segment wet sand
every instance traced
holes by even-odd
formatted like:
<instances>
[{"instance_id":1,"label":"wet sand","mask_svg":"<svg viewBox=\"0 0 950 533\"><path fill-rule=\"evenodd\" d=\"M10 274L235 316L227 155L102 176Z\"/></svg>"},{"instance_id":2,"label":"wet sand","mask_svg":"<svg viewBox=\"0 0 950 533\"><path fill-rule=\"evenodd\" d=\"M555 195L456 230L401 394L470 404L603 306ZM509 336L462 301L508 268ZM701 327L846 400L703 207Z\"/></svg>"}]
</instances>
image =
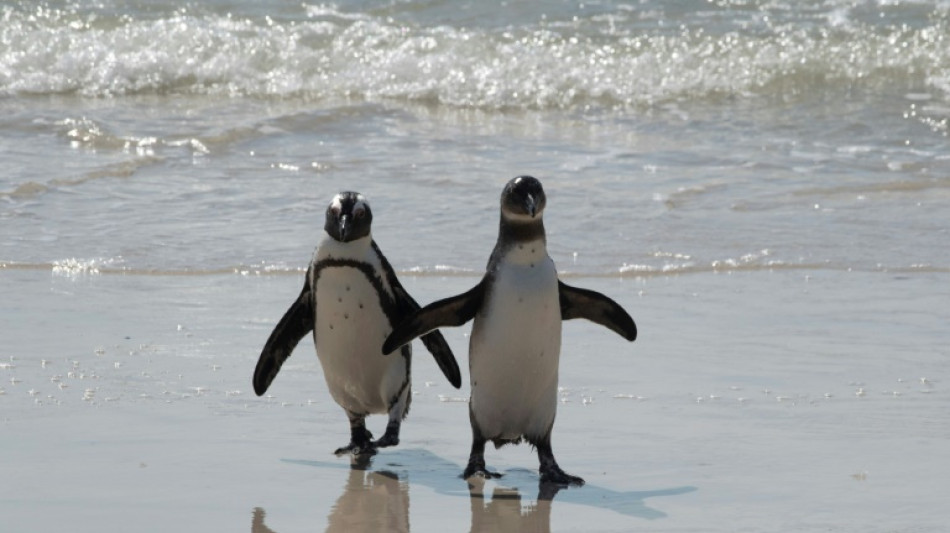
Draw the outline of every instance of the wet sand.
<instances>
[{"instance_id":1,"label":"wet sand","mask_svg":"<svg viewBox=\"0 0 950 533\"><path fill-rule=\"evenodd\" d=\"M487 450L487 463L505 477L472 485L459 478L470 446L467 405L467 327L444 331L463 368L463 389L451 389L419 342L415 344L413 404L399 444L358 465L330 453L348 439L346 418L329 397L310 341L304 340L263 399L253 395L250 379L261 345L298 290L299 276L55 274L40 269L3 270L3 345L0 349L0 510L4 531L277 531L943 531L947 526L946 496L950 491L950 454L946 386L950 377L948 276L939 272L866 272L787 270L618 278L576 277L570 283L605 292L623 304L637 320L641 337L632 345L605 329L579 321L565 325L561 369L562 396L552 442L562 468L587 480L587 486L556 491L538 485L537 459L527 445ZM404 276L403 283L421 303L459 292L478 282L476 277ZM374 416L367 423L380 435L386 419Z\"/></svg>"}]
</instances>

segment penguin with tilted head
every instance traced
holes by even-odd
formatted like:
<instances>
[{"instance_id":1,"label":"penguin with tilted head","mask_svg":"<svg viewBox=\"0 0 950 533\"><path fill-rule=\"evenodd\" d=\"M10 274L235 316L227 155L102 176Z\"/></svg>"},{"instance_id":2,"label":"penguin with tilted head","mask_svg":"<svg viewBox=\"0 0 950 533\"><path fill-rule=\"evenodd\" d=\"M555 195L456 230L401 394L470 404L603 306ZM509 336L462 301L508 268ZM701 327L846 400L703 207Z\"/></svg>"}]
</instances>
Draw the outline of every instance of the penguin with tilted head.
<instances>
[{"instance_id":1,"label":"penguin with tilted head","mask_svg":"<svg viewBox=\"0 0 950 533\"><path fill-rule=\"evenodd\" d=\"M411 399L410 382L411 350L409 345L402 346L397 357L385 357L380 354L381 345L395 327L420 307L400 284L391 266L370 235L372 216L369 204L362 195L354 192L344 192L335 196L326 211L325 234L315 252L307 272L302 291L271 333L258 360L253 379L256 395L263 395L300 340L312 330L317 353L331 396L344 410L349 418L351 437L349 444L336 450L336 454L373 454L378 447L398 445L401 422L407 415ZM423 343L432 354L445 376L458 389L461 383L460 371L451 349L437 330L422 336ZM364 424L368 414L388 413L389 418L384 435L375 442Z\"/></svg>"},{"instance_id":2,"label":"penguin with tilted head","mask_svg":"<svg viewBox=\"0 0 950 533\"><path fill-rule=\"evenodd\" d=\"M470 457L463 476L498 477L486 469L484 455L485 442L492 441L496 447L525 440L535 447L540 461L540 481L566 485L583 485L583 479L565 473L556 462L551 447L551 436L557 405L557 389L562 320L584 318L607 327L630 341L636 340L637 331L634 321L622 307L603 294L567 285L560 281L554 263L547 253L542 214L547 202L540 181L527 175L510 180L502 192L499 236L482 281L468 292L433 303L416 312L393 331L383 346L383 353L390 353L418 336L444 326L459 326L474 318L470 342L470 364L471 395L469 407L473 439Z\"/></svg>"}]
</instances>

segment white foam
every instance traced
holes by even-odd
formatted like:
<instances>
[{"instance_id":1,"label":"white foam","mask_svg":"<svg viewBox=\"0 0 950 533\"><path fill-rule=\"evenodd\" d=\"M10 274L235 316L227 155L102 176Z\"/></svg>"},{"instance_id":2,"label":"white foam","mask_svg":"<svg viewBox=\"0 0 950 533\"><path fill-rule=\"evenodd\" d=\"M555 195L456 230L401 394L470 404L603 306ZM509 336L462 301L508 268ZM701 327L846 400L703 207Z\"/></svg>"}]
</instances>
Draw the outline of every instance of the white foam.
<instances>
[{"instance_id":1,"label":"white foam","mask_svg":"<svg viewBox=\"0 0 950 533\"><path fill-rule=\"evenodd\" d=\"M950 51L940 37L944 28L939 20L917 27L878 28L852 23L849 9L829 9L823 22L835 31L817 34L806 24L778 26L757 31L708 31L696 22L679 32L643 31L639 13L618 9L604 25L602 16L579 18L572 23L535 23L503 28L413 24L371 13L345 12L334 5L305 6L298 18L241 17L193 8L178 10L161 16L129 15L91 22L68 10L5 8L0 40L6 44L0 55L0 95L77 93L86 96L178 93L229 96L304 96L308 98L361 98L375 101L393 99L492 109L518 108L627 107L696 96L743 95L772 91L815 90L815 81L851 83L882 79L897 83L914 76L938 91L946 91Z\"/></svg>"},{"instance_id":2,"label":"white foam","mask_svg":"<svg viewBox=\"0 0 950 533\"><path fill-rule=\"evenodd\" d=\"M94 259L84 260L72 258L60 260L54 262L52 269L53 274L73 277L83 275L96 275L100 274L99 265L101 261Z\"/></svg>"}]
</instances>

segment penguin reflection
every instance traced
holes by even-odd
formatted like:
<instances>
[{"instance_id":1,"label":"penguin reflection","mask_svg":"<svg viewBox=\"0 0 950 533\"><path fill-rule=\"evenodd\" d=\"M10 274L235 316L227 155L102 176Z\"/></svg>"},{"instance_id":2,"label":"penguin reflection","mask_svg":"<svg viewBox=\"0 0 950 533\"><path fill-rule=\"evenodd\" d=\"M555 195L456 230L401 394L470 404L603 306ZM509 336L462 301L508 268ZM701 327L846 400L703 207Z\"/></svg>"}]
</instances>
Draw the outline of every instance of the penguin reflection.
<instances>
[{"instance_id":1,"label":"penguin reflection","mask_svg":"<svg viewBox=\"0 0 950 533\"><path fill-rule=\"evenodd\" d=\"M356 457L353 461L345 489L335 504L328 518L327 533L364 532L409 532L409 490L408 483L400 481L397 474L389 471L369 471L371 457Z\"/></svg>"},{"instance_id":2,"label":"penguin reflection","mask_svg":"<svg viewBox=\"0 0 950 533\"><path fill-rule=\"evenodd\" d=\"M370 471L371 456L363 456L353 457L347 481L342 493L334 505L328 518L326 533L409 532L409 490L408 483L400 481L397 474L387 471ZM263 523L264 513L262 509L255 509L252 525L252 533L276 533Z\"/></svg>"},{"instance_id":3,"label":"penguin reflection","mask_svg":"<svg viewBox=\"0 0 950 533\"><path fill-rule=\"evenodd\" d=\"M502 531L511 531L537 533L549 533L552 501L560 487L553 484L542 484L536 502L529 505L522 505L522 497L517 489L498 486L494 487L489 498L485 493L485 480L478 477L469 479L469 486L471 510L471 533L492 533Z\"/></svg>"},{"instance_id":4,"label":"penguin reflection","mask_svg":"<svg viewBox=\"0 0 950 533\"><path fill-rule=\"evenodd\" d=\"M255 508L253 513L251 533L276 533L264 524L264 519L267 513L261 508Z\"/></svg>"}]
</instances>

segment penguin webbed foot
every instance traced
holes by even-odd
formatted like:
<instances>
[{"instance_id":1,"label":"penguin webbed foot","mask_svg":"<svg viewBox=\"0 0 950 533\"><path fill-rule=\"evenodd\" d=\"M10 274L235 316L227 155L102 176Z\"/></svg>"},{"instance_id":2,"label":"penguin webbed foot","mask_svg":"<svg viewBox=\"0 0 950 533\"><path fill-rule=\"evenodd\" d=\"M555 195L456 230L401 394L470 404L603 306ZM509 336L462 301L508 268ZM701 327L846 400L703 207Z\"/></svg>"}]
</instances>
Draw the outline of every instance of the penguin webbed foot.
<instances>
[{"instance_id":1,"label":"penguin webbed foot","mask_svg":"<svg viewBox=\"0 0 950 533\"><path fill-rule=\"evenodd\" d=\"M488 471L484 461L470 461L466 468L463 472L461 477L464 479L468 479L474 476L479 476L486 479L496 479L501 478L504 474Z\"/></svg>"},{"instance_id":2,"label":"penguin webbed foot","mask_svg":"<svg viewBox=\"0 0 950 533\"><path fill-rule=\"evenodd\" d=\"M476 476L481 477L485 479L498 479L504 476L503 474L489 471L483 468L479 470L471 470L467 468L461 475L462 479L469 479Z\"/></svg>"},{"instance_id":3,"label":"penguin webbed foot","mask_svg":"<svg viewBox=\"0 0 950 533\"><path fill-rule=\"evenodd\" d=\"M582 486L586 483L582 478L565 473L558 464L551 449L550 432L538 441L534 442L538 455L539 462L540 484L554 484L564 486Z\"/></svg>"},{"instance_id":4,"label":"penguin webbed foot","mask_svg":"<svg viewBox=\"0 0 950 533\"><path fill-rule=\"evenodd\" d=\"M395 446L399 444L399 439L398 434L392 434L387 431L381 438L376 441L372 443L375 447L380 448Z\"/></svg>"},{"instance_id":5,"label":"penguin webbed foot","mask_svg":"<svg viewBox=\"0 0 950 533\"><path fill-rule=\"evenodd\" d=\"M339 448L334 451L335 455L340 456L350 454L354 456L369 456L377 454L377 444L373 442L356 443L352 442L347 445L347 446Z\"/></svg>"},{"instance_id":6,"label":"penguin webbed foot","mask_svg":"<svg viewBox=\"0 0 950 533\"><path fill-rule=\"evenodd\" d=\"M349 454L356 456L365 455L373 455L377 453L377 445L372 440L372 435L361 422L357 425L351 427L351 440L349 444L334 451L335 455L339 456Z\"/></svg>"},{"instance_id":7,"label":"penguin webbed foot","mask_svg":"<svg viewBox=\"0 0 950 533\"><path fill-rule=\"evenodd\" d=\"M381 448L395 446L399 444L399 436L401 425L401 419L399 415L391 418L382 437L374 442L373 443L376 447ZM405 410L401 416L404 417Z\"/></svg>"},{"instance_id":8,"label":"penguin webbed foot","mask_svg":"<svg viewBox=\"0 0 950 533\"><path fill-rule=\"evenodd\" d=\"M583 478L565 473L557 464L550 464L544 465L540 468L540 482L542 485L551 484L559 486L582 486L586 483Z\"/></svg>"}]
</instances>

